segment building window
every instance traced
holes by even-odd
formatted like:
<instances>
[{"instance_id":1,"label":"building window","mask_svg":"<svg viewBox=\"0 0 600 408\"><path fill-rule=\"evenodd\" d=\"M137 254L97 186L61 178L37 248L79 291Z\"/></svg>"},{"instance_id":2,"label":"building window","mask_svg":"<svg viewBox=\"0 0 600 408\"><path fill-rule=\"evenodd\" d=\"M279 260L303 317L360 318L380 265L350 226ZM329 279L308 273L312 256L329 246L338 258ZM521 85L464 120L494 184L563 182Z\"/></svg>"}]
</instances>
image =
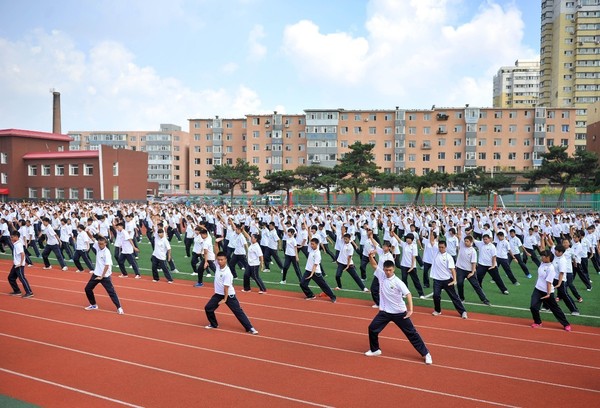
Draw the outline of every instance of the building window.
<instances>
[{"instance_id":1,"label":"building window","mask_svg":"<svg viewBox=\"0 0 600 408\"><path fill-rule=\"evenodd\" d=\"M443 160L445 160L446 157L445 152L438 152L438 159Z\"/></svg>"},{"instance_id":2,"label":"building window","mask_svg":"<svg viewBox=\"0 0 600 408\"><path fill-rule=\"evenodd\" d=\"M478 155L478 159L481 160L486 160L486 156L487 157L485 152L480 152Z\"/></svg>"},{"instance_id":3,"label":"building window","mask_svg":"<svg viewBox=\"0 0 600 408\"><path fill-rule=\"evenodd\" d=\"M393 161L392 160L392 155L390 154L384 154L384 161L389 162Z\"/></svg>"},{"instance_id":4,"label":"building window","mask_svg":"<svg viewBox=\"0 0 600 408\"><path fill-rule=\"evenodd\" d=\"M50 176L51 172L51 170L50 165L42 165L42 176Z\"/></svg>"},{"instance_id":5,"label":"building window","mask_svg":"<svg viewBox=\"0 0 600 408\"><path fill-rule=\"evenodd\" d=\"M89 164L84 164L83 167L83 172L84 176L92 176L93 174L93 165Z\"/></svg>"},{"instance_id":6,"label":"building window","mask_svg":"<svg viewBox=\"0 0 600 408\"><path fill-rule=\"evenodd\" d=\"M118 162L114 162L113 165L113 176L119 176L119 164Z\"/></svg>"},{"instance_id":7,"label":"building window","mask_svg":"<svg viewBox=\"0 0 600 408\"><path fill-rule=\"evenodd\" d=\"M501 154L497 152L495 153L493 153L493 159L496 160L501 160Z\"/></svg>"},{"instance_id":8,"label":"building window","mask_svg":"<svg viewBox=\"0 0 600 408\"><path fill-rule=\"evenodd\" d=\"M8 177L7 173L1 173L0 176L0 184L7 184L8 182Z\"/></svg>"},{"instance_id":9,"label":"building window","mask_svg":"<svg viewBox=\"0 0 600 408\"><path fill-rule=\"evenodd\" d=\"M61 199L65 199L65 193L64 188L56 188L55 191L55 199L59 200Z\"/></svg>"},{"instance_id":10,"label":"building window","mask_svg":"<svg viewBox=\"0 0 600 408\"><path fill-rule=\"evenodd\" d=\"M426 162L430 161L430 154L423 154L422 157L422 161Z\"/></svg>"},{"instance_id":11,"label":"building window","mask_svg":"<svg viewBox=\"0 0 600 408\"><path fill-rule=\"evenodd\" d=\"M29 198L32 199L37 199L37 189L35 188L29 188L28 195Z\"/></svg>"},{"instance_id":12,"label":"building window","mask_svg":"<svg viewBox=\"0 0 600 408\"><path fill-rule=\"evenodd\" d=\"M28 165L28 175L31 176L37 176L37 165Z\"/></svg>"},{"instance_id":13,"label":"building window","mask_svg":"<svg viewBox=\"0 0 600 408\"><path fill-rule=\"evenodd\" d=\"M51 197L51 189L49 188L42 188L42 198L45 199L50 199Z\"/></svg>"},{"instance_id":14,"label":"building window","mask_svg":"<svg viewBox=\"0 0 600 408\"><path fill-rule=\"evenodd\" d=\"M64 166L65 165L55 165L55 175L58 176L63 176L65 175Z\"/></svg>"},{"instance_id":15,"label":"building window","mask_svg":"<svg viewBox=\"0 0 600 408\"><path fill-rule=\"evenodd\" d=\"M70 188L69 191L69 199L74 200L78 200L79 198L79 189L77 188Z\"/></svg>"},{"instance_id":16,"label":"building window","mask_svg":"<svg viewBox=\"0 0 600 408\"><path fill-rule=\"evenodd\" d=\"M8 154L6 153L0 153L0 164L7 164L8 156Z\"/></svg>"},{"instance_id":17,"label":"building window","mask_svg":"<svg viewBox=\"0 0 600 408\"><path fill-rule=\"evenodd\" d=\"M70 164L69 167L69 175L72 176L78 176L79 174L79 166L76 164Z\"/></svg>"},{"instance_id":18,"label":"building window","mask_svg":"<svg viewBox=\"0 0 600 408\"><path fill-rule=\"evenodd\" d=\"M460 152L455 152L454 155L454 159L456 160L460 160L462 157L462 153Z\"/></svg>"}]
</instances>

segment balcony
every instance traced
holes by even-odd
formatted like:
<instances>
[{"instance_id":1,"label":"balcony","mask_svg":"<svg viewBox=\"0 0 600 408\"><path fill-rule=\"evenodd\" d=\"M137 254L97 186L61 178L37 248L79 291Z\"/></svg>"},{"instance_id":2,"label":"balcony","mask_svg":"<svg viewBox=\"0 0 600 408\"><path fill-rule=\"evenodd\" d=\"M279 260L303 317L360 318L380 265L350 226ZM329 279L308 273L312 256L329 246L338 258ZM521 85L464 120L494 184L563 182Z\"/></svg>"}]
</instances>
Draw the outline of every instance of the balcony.
<instances>
[{"instance_id":1,"label":"balcony","mask_svg":"<svg viewBox=\"0 0 600 408\"><path fill-rule=\"evenodd\" d=\"M427 143L423 143L421 146L421 149L424 150L431 150L431 144Z\"/></svg>"},{"instance_id":2,"label":"balcony","mask_svg":"<svg viewBox=\"0 0 600 408\"><path fill-rule=\"evenodd\" d=\"M436 133L436 134L440 135L444 135L448 133L447 130L440 128L439 128Z\"/></svg>"},{"instance_id":3,"label":"balcony","mask_svg":"<svg viewBox=\"0 0 600 408\"><path fill-rule=\"evenodd\" d=\"M442 113L438 113L436 116L437 120L444 121L448 120L449 119L449 115Z\"/></svg>"}]
</instances>

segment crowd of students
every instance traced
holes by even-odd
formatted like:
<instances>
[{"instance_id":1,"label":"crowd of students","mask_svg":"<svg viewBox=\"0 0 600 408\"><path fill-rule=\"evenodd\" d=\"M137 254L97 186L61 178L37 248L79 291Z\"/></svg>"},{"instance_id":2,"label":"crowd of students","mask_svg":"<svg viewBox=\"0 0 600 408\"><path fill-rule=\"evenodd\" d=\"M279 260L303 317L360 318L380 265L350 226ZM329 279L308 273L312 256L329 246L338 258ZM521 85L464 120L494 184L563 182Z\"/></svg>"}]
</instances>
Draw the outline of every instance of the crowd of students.
<instances>
[{"instance_id":1,"label":"crowd of students","mask_svg":"<svg viewBox=\"0 0 600 408\"><path fill-rule=\"evenodd\" d=\"M282 270L280 284L287 284L287 274L292 267L307 301L316 298L308 283L313 280L332 302L336 302L335 292L343 288L342 277L346 271L360 291L371 292L375 308L382 310L381 292L391 261L399 271L404 288L412 285L420 299L425 297L425 289L433 286L434 316L441 314L441 292L446 292L458 314L467 319L464 284L467 280L482 303L491 305L483 287L487 273L502 295L510 294L505 278L513 285L520 285L519 279L532 279L535 273L526 265L529 257L538 268L535 288L531 298L532 327L540 327L540 308L549 309L568 332L571 327L559 304L563 304L572 315L579 315L578 304L584 300L575 282L589 292L592 288L590 274L600 272L599 252L600 222L599 214L553 213L537 211L513 211L477 208L465 209L422 207L380 208L324 207L246 207L232 208L228 206L83 202L13 202L4 204L0 220L0 251L13 250L15 270L8 276L14 295L22 294L15 282L19 278L23 283L26 298L34 295L24 275L25 265L31 265L33 255L43 260L45 269L52 269L49 256L52 252L63 271L68 269L65 259L72 260L77 271L82 272L87 268L100 283L110 272L113 256L119 268L121 279L129 277L127 263L137 279L142 277L137 262L140 256L151 258L153 282L160 281L159 270L169 284L173 282L173 273L188 271L197 277L196 287L204 287L204 278L230 271L233 280L242 274L244 292L250 291L253 281L262 295L268 291L260 276L275 264ZM174 240L183 241L186 259L174 259L170 243ZM249 332L251 327L232 300L231 308ZM92 310L95 305L92 291L95 284L92 280L86 291ZM118 310L122 309L113 288L105 286ZM113 251L98 266L98 253L107 248ZM139 245L144 234L151 245L151 252ZM325 277L329 273L335 276L335 287L331 289ZM222 299L213 299L212 308L229 295L221 288ZM367 267L372 264L377 257L376 272L370 275ZM216 326L212 309L208 325ZM332 265L328 265L322 256L330 257ZM360 260L358 271L354 259ZM419 346L420 353L427 349Z\"/></svg>"}]
</instances>

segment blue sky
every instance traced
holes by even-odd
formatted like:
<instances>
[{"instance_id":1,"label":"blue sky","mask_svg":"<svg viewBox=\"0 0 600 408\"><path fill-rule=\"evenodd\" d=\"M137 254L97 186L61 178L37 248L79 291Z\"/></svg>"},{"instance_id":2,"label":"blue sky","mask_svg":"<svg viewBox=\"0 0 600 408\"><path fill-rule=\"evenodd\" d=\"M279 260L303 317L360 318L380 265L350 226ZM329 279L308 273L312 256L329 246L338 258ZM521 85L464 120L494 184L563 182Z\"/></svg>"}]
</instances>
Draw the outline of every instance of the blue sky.
<instances>
[{"instance_id":1,"label":"blue sky","mask_svg":"<svg viewBox=\"0 0 600 408\"><path fill-rule=\"evenodd\" d=\"M0 128L51 130L51 87L62 93L63 132L71 130L153 130L161 123L175 123L188 130L187 119L212 116L241 117L246 114L273 112L301 113L305 108L389 109L398 105L409 109L436 106L491 106L493 75L501 65L512 65L515 60L539 57L539 0L293 0L178 0L18 1L0 0L0 93Z\"/></svg>"}]
</instances>

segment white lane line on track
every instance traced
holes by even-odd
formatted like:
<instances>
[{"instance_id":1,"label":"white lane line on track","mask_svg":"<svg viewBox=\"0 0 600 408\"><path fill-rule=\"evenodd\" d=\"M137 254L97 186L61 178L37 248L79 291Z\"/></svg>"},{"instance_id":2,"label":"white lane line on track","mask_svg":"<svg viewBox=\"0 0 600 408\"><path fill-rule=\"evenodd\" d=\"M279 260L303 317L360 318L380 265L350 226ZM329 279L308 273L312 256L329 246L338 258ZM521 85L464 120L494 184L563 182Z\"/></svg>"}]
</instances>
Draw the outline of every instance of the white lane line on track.
<instances>
[{"instance_id":1,"label":"white lane line on track","mask_svg":"<svg viewBox=\"0 0 600 408\"><path fill-rule=\"evenodd\" d=\"M72 387L62 384L25 374L0 367L0 371L16 376L39 382L54 386L60 388L79 393L90 396L122 405L129 407L136 408L143 408L143 406L133 404L129 403L123 401L87 391L77 388Z\"/></svg>"},{"instance_id":2,"label":"white lane line on track","mask_svg":"<svg viewBox=\"0 0 600 408\"><path fill-rule=\"evenodd\" d=\"M445 397L449 397L497 406L510 407L516 407L511 405L453 394L399 384L334 372L325 370L321 370L287 363L278 362L210 349L152 338L144 336L139 336L121 332L99 329L94 327L69 323L66 324L114 333L162 343L226 355L233 357L258 361L264 363L271 364L323 374L331 375L362 382L368 382L380 385L389 386L421 392ZM200 377L125 360L99 355L91 355L91 356L160 372L206 382L249 392L251 392L315 406L324 407L329 407L329 406L272 393L249 389L245 387L228 384ZM90 356L89 352L32 339L0 333L0 335L18 340L29 342L85 355ZM65 323L60 321L54 321L60 323Z\"/></svg>"},{"instance_id":3,"label":"white lane line on track","mask_svg":"<svg viewBox=\"0 0 600 408\"><path fill-rule=\"evenodd\" d=\"M289 366L297 368L337 375L344 377L354 378L354 376L341 373L330 372L291 364L242 355L185 344L123 332L59 320L12 311L0 310L0 312L3 312L56 323L87 328L104 332L119 334L126 336L165 343L228 355L250 360L266 362L277 365ZM600 393L600 389L598 390L567 385L559 383L550 383L546 381L540 381L529 378L512 376L476 370L472 370L453 366L446 366L438 364L434 367L480 375L484 375L512 380L520 382L527 382L564 388L596 393ZM354 350L350 350L285 339L262 336L260 338L315 348L319 348L339 352L354 354L363 354ZM413 360L383 356L382 359L387 359L410 363L417 363ZM143 316L131 314L127 316L152 320L157 320L169 323L169 321ZM248 336L247 334L236 331L218 329L222 331L232 334ZM413 388L394 383L394 386L403 387L413 389ZM194 327L200 327L192 324L184 323L183 325ZM379 383L379 380L374 380L365 378L365 380L372 381Z\"/></svg>"}]
</instances>

